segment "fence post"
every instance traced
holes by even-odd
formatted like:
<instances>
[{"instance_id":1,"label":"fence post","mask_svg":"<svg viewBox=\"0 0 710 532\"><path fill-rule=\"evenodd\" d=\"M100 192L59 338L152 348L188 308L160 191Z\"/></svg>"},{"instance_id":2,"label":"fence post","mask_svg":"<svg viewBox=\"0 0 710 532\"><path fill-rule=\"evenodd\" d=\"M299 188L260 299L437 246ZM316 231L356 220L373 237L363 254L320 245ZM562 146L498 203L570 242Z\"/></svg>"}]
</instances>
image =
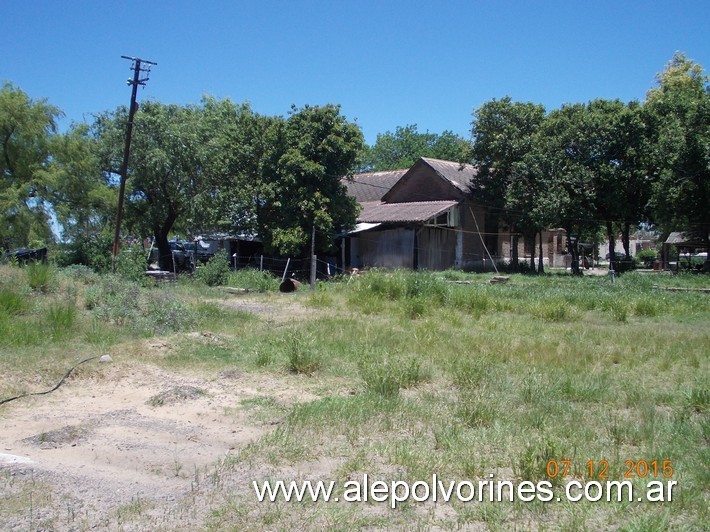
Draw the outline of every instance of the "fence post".
<instances>
[{"instance_id":1,"label":"fence post","mask_svg":"<svg viewBox=\"0 0 710 532\"><path fill-rule=\"evenodd\" d=\"M315 289L316 279L317 257L315 254L311 256L311 260L310 283L310 287L312 290Z\"/></svg>"}]
</instances>

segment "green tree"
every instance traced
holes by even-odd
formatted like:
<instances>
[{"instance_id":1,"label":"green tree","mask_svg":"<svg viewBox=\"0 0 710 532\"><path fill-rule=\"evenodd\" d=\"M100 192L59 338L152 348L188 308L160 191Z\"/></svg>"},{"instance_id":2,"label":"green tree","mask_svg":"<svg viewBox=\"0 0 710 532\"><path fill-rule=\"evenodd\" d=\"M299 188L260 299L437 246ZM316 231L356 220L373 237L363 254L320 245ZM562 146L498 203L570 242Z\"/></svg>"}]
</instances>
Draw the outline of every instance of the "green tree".
<instances>
[{"instance_id":1,"label":"green tree","mask_svg":"<svg viewBox=\"0 0 710 532\"><path fill-rule=\"evenodd\" d=\"M475 198L485 203L493 215L500 215L508 224L513 235L511 254L514 269L518 269L518 231L528 241L534 242L535 233L540 230L538 216L531 217L533 209L539 209L537 196L541 186L540 176L533 171L534 162L530 159L522 166L525 157L532 153L539 132L544 123L546 115L544 107L538 104L515 102L508 96L500 100L492 100L485 103L474 112L472 124L473 145L472 150L473 164L478 167L478 172L471 184L471 191Z\"/></svg>"},{"instance_id":2,"label":"green tree","mask_svg":"<svg viewBox=\"0 0 710 532\"><path fill-rule=\"evenodd\" d=\"M50 161L50 144L52 136L56 134L56 119L62 115L60 110L43 99L33 100L21 90L8 83L0 91L0 141L2 148L0 159L0 171L2 175L0 186L0 248L15 248L41 242L46 243L53 239L50 223L50 212L42 194L45 189L46 168Z\"/></svg>"},{"instance_id":3,"label":"green tree","mask_svg":"<svg viewBox=\"0 0 710 532\"><path fill-rule=\"evenodd\" d=\"M650 191L647 169L648 145L644 124L641 118L640 105L636 102L625 104L618 100L609 100L597 99L586 105L586 115L582 121L582 137L588 145L586 157L584 164L590 170L593 181L594 199L594 216L604 222L609 243L611 268L614 268L614 254L616 231L616 225L621 229L622 241L628 258L630 254L629 245L630 228L645 220Z\"/></svg>"},{"instance_id":4,"label":"green tree","mask_svg":"<svg viewBox=\"0 0 710 532\"><path fill-rule=\"evenodd\" d=\"M192 199L204 183L204 166L210 145L203 136L204 130L201 126L202 108L198 106L167 105L155 102L143 103L135 116L134 129L128 171L125 225L127 231L138 235L153 234L159 252L161 269L172 270L172 255L168 239L172 230L184 230ZM119 108L116 112L100 116L94 127L101 146L101 159L106 173L115 175L120 165L127 112L126 108Z\"/></svg>"},{"instance_id":5,"label":"green tree","mask_svg":"<svg viewBox=\"0 0 710 532\"><path fill-rule=\"evenodd\" d=\"M192 199L188 225L190 233L197 234L213 231L256 233L258 227L259 211L276 170L282 143L280 139L284 121L282 117L269 117L254 113L248 104L235 104L229 100L219 100L208 98L204 100L203 135L209 147L204 170L204 185L197 190Z\"/></svg>"},{"instance_id":6,"label":"green tree","mask_svg":"<svg viewBox=\"0 0 710 532\"><path fill-rule=\"evenodd\" d=\"M580 238L596 231L597 223L594 208L594 184L593 173L587 162L592 158L594 131L588 125L586 105L582 104L565 105L549 113L542 127L536 136L532 148L518 167L521 174L534 181L530 194L534 203L527 216L538 230L553 226L565 228L570 242L573 236ZM574 273L581 274L576 246L569 247L572 257L572 269ZM515 196L525 201L525 187L519 187L515 192ZM540 257L540 269L543 262Z\"/></svg>"},{"instance_id":7,"label":"green tree","mask_svg":"<svg viewBox=\"0 0 710 532\"><path fill-rule=\"evenodd\" d=\"M74 243L84 241L92 235L97 235L110 230L115 217L117 200L116 190L107 181L107 176L101 170L96 143L86 125L73 126L67 134L55 135L51 140L50 147L52 155L51 163L47 166L45 184L45 195L51 203L57 220L62 227L62 239Z\"/></svg>"},{"instance_id":8,"label":"green tree","mask_svg":"<svg viewBox=\"0 0 710 532\"><path fill-rule=\"evenodd\" d=\"M710 245L710 152L710 87L702 66L689 59L683 54L677 53L657 78L657 86L649 90L644 108L644 113L653 142L654 154L651 166L654 179L652 203L653 220L667 230L693 230L706 245ZM710 270L710 261L706 261L705 269Z\"/></svg>"},{"instance_id":9,"label":"green tree","mask_svg":"<svg viewBox=\"0 0 710 532\"><path fill-rule=\"evenodd\" d=\"M272 131L274 149L280 154L273 174L268 182L262 184L259 200L259 233L267 247L283 254L303 254L314 232L316 236L315 247L325 251L330 248L335 234L345 228L354 227L357 218L358 208L356 201L348 193L340 178L351 173L363 148L363 136L358 126L347 121L336 105L306 106L300 109L293 107L289 117Z\"/></svg>"},{"instance_id":10,"label":"green tree","mask_svg":"<svg viewBox=\"0 0 710 532\"><path fill-rule=\"evenodd\" d=\"M397 127L394 133L388 131L383 134L378 134L375 145L365 148L359 170L364 172L393 170L409 168L421 157L425 157L462 162L470 158L470 143L448 130L440 134L430 133L418 133L416 125L409 125L402 127Z\"/></svg>"}]
</instances>

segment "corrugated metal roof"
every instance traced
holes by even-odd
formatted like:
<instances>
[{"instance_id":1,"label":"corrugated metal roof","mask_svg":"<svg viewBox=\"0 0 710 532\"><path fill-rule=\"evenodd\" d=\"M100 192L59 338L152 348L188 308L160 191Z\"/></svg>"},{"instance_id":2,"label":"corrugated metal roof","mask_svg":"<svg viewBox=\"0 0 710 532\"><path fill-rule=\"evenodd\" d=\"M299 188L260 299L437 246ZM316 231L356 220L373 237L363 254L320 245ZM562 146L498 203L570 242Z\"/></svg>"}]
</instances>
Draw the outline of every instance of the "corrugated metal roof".
<instances>
[{"instance_id":1,"label":"corrugated metal roof","mask_svg":"<svg viewBox=\"0 0 710 532\"><path fill-rule=\"evenodd\" d=\"M478 169L472 165L455 162L423 157L421 159L434 169L440 175L451 182L458 188L464 192L468 192L471 179L478 173Z\"/></svg>"},{"instance_id":2,"label":"corrugated metal roof","mask_svg":"<svg viewBox=\"0 0 710 532\"><path fill-rule=\"evenodd\" d=\"M402 203L362 202L362 210L358 218L358 222L363 223L411 222L425 222L454 206L458 205L458 201L446 200L448 201L429 201Z\"/></svg>"},{"instance_id":3,"label":"corrugated metal roof","mask_svg":"<svg viewBox=\"0 0 710 532\"><path fill-rule=\"evenodd\" d=\"M669 244L690 247L703 247L705 244L702 238L698 233L691 231L687 231L683 232L671 232L664 244Z\"/></svg>"},{"instance_id":4,"label":"corrugated metal roof","mask_svg":"<svg viewBox=\"0 0 710 532\"><path fill-rule=\"evenodd\" d=\"M408 169L370 173L356 174L351 180L345 179L341 180L348 190L348 195L353 196L359 203L381 200L382 196L389 191L400 178L406 173Z\"/></svg>"}]
</instances>

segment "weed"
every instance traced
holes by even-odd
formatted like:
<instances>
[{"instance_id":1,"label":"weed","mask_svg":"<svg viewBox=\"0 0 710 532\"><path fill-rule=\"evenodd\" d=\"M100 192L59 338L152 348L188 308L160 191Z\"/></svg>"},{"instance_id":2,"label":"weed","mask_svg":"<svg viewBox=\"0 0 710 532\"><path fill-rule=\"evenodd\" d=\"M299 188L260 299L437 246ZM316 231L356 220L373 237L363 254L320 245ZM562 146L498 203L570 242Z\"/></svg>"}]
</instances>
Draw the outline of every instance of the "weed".
<instances>
[{"instance_id":1,"label":"weed","mask_svg":"<svg viewBox=\"0 0 710 532\"><path fill-rule=\"evenodd\" d=\"M220 250L204 265L196 269L195 277L208 286L216 286L225 284L230 274L230 266L226 251Z\"/></svg>"},{"instance_id":2,"label":"weed","mask_svg":"<svg viewBox=\"0 0 710 532\"><path fill-rule=\"evenodd\" d=\"M54 279L54 269L49 264L43 263L31 263L26 267L27 277L27 282L31 289L37 292L47 292L51 290Z\"/></svg>"},{"instance_id":3,"label":"weed","mask_svg":"<svg viewBox=\"0 0 710 532\"><path fill-rule=\"evenodd\" d=\"M53 339L59 339L68 336L72 331L76 318L76 305L74 301L58 301L50 304L47 308L45 313L47 324Z\"/></svg>"},{"instance_id":4,"label":"weed","mask_svg":"<svg viewBox=\"0 0 710 532\"><path fill-rule=\"evenodd\" d=\"M624 323L627 321L628 313L628 309L626 304L618 302L611 306L611 313L614 320L620 322Z\"/></svg>"},{"instance_id":5,"label":"weed","mask_svg":"<svg viewBox=\"0 0 710 532\"><path fill-rule=\"evenodd\" d=\"M649 297L644 297L637 300L634 305L634 314L640 316L653 317L659 315L660 308L656 300Z\"/></svg>"},{"instance_id":6,"label":"weed","mask_svg":"<svg viewBox=\"0 0 710 532\"><path fill-rule=\"evenodd\" d=\"M30 308L29 299L26 294L23 294L16 288L0 285L0 311L12 316L26 313Z\"/></svg>"},{"instance_id":7,"label":"weed","mask_svg":"<svg viewBox=\"0 0 710 532\"><path fill-rule=\"evenodd\" d=\"M363 380L368 391L385 398L397 396L401 388L408 388L428 379L429 375L422 367L419 361L415 358L406 359L402 357L391 356L387 353L377 354L371 354L362 357L359 364L360 375Z\"/></svg>"},{"instance_id":8,"label":"weed","mask_svg":"<svg viewBox=\"0 0 710 532\"><path fill-rule=\"evenodd\" d=\"M477 392L476 393L466 392L461 397L459 405L456 411L456 415L467 427L471 428L490 427L498 416L497 410L490 397Z\"/></svg>"},{"instance_id":9,"label":"weed","mask_svg":"<svg viewBox=\"0 0 710 532\"><path fill-rule=\"evenodd\" d=\"M286 351L288 360L288 369L293 373L311 375L321 367L322 363L316 349L316 345L313 335L296 330L287 336L284 340L284 347Z\"/></svg>"},{"instance_id":10,"label":"weed","mask_svg":"<svg viewBox=\"0 0 710 532\"><path fill-rule=\"evenodd\" d=\"M252 268L243 268L235 271L229 274L226 282L228 286L248 289L263 292L276 291L279 287L279 279L267 271L262 271Z\"/></svg>"}]
</instances>

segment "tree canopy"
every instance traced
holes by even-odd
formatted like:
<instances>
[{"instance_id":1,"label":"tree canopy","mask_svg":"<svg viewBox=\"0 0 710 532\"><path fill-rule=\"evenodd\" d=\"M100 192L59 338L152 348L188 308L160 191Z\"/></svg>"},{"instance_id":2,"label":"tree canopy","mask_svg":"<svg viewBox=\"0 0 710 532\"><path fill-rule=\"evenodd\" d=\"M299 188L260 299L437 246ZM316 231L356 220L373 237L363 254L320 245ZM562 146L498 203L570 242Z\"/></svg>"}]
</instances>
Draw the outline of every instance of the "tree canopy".
<instances>
[{"instance_id":1,"label":"tree canopy","mask_svg":"<svg viewBox=\"0 0 710 532\"><path fill-rule=\"evenodd\" d=\"M378 134L375 144L364 149L359 171L372 172L410 168L420 157L425 157L462 162L470 158L470 144L452 132L447 130L440 134L418 132L416 124L396 128L395 133L389 132Z\"/></svg>"},{"instance_id":2,"label":"tree canopy","mask_svg":"<svg viewBox=\"0 0 710 532\"><path fill-rule=\"evenodd\" d=\"M5 84L0 91L0 142L2 146L2 155L0 159L0 170L3 178L0 184L0 247L6 248L11 247L17 248L27 246L34 240L51 241L50 214L46 207L43 195L47 177L46 171L50 161L50 143L52 135L56 132L56 120L61 114L61 110L44 100L34 100L22 91L10 84Z\"/></svg>"},{"instance_id":3,"label":"tree canopy","mask_svg":"<svg viewBox=\"0 0 710 532\"><path fill-rule=\"evenodd\" d=\"M668 230L675 229L694 230L704 242L710 243L710 149L710 90L709 79L700 65L686 58L685 54L676 54L657 78L657 86L649 90L644 108L647 127L653 143L653 159L649 169L653 179L651 204L653 219Z\"/></svg>"},{"instance_id":4,"label":"tree canopy","mask_svg":"<svg viewBox=\"0 0 710 532\"><path fill-rule=\"evenodd\" d=\"M343 229L355 226L359 206L353 197L348 196L346 187L342 183L342 178L350 174L363 148L363 137L359 128L341 115L339 106L327 105L291 109L291 113L283 124L279 139L281 153L271 180L263 190L261 207L259 213L259 232L268 247L285 254L302 252L312 236L312 231L316 231L316 247L323 250L330 248L335 234Z\"/></svg>"}]
</instances>

